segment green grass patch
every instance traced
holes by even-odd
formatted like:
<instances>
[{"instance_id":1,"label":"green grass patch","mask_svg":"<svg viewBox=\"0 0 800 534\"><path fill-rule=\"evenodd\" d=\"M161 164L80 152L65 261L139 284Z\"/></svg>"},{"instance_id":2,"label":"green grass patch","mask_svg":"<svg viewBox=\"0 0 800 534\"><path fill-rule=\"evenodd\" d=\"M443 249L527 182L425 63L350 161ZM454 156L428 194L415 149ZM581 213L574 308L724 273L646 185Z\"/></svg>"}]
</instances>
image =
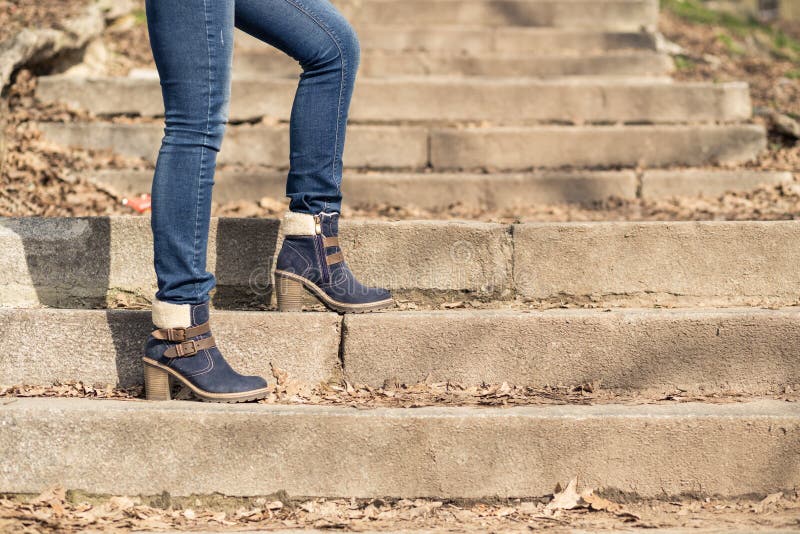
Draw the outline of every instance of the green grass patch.
<instances>
[{"instance_id":1,"label":"green grass patch","mask_svg":"<svg viewBox=\"0 0 800 534\"><path fill-rule=\"evenodd\" d=\"M132 12L132 13L137 24L145 24L146 22L146 14L144 9L137 9Z\"/></svg>"},{"instance_id":2,"label":"green grass patch","mask_svg":"<svg viewBox=\"0 0 800 534\"><path fill-rule=\"evenodd\" d=\"M661 0L661 7L666 10L687 21L692 23L719 26L732 30L743 35L747 34L751 30L764 26L753 18L741 16L722 11L717 11L709 8L702 3L696 0Z\"/></svg>"},{"instance_id":3,"label":"green grass patch","mask_svg":"<svg viewBox=\"0 0 800 534\"><path fill-rule=\"evenodd\" d=\"M675 68L680 71L689 71L695 69L696 63L689 58L685 56L678 55L674 57Z\"/></svg>"},{"instance_id":4,"label":"green grass patch","mask_svg":"<svg viewBox=\"0 0 800 534\"><path fill-rule=\"evenodd\" d=\"M735 40L730 34L721 33L717 36L717 40L725 47L729 54L733 55L737 55L741 56L746 54L746 50L743 45Z\"/></svg>"},{"instance_id":5,"label":"green grass patch","mask_svg":"<svg viewBox=\"0 0 800 534\"><path fill-rule=\"evenodd\" d=\"M662 9L669 12L687 22L694 24L712 26L721 30L717 38L731 55L740 56L747 54L747 47L742 43L742 39L749 38L757 42L759 47L778 59L784 59L800 64L800 41L769 25L761 22L751 16L744 16L709 8L701 0L661 0Z\"/></svg>"}]
</instances>

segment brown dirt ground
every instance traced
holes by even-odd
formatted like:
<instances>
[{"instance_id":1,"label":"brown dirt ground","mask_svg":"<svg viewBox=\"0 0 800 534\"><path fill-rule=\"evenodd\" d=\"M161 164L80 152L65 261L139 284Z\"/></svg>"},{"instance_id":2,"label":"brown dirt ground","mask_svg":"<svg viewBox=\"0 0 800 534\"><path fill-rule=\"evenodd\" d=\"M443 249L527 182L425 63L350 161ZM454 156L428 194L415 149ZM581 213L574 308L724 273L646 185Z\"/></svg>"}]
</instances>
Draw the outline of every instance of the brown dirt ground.
<instances>
[{"instance_id":1,"label":"brown dirt ground","mask_svg":"<svg viewBox=\"0 0 800 534\"><path fill-rule=\"evenodd\" d=\"M0 495L0 531L22 533L120 532L134 530L212 530L216 532L309 528L355 531L406 530L424 532L546 532L605 531L626 529L734 527L751 531L800 527L800 498L796 492L776 493L761 499L707 499L637 500L578 487L578 493L567 487L554 489L554 495L535 500L508 499L489 502L438 501L430 499L302 499L294 500L283 494L262 497L238 498L220 496L175 498L167 494L147 497L95 496L51 488L39 495Z\"/></svg>"}]
</instances>

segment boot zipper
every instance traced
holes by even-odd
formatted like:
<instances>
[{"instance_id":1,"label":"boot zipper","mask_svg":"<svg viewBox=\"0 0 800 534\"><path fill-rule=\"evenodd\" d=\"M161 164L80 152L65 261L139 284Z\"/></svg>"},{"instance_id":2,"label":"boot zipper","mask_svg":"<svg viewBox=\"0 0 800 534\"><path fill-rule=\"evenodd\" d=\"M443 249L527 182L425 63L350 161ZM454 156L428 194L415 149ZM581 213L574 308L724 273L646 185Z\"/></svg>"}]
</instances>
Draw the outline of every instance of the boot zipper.
<instances>
[{"instance_id":1,"label":"boot zipper","mask_svg":"<svg viewBox=\"0 0 800 534\"><path fill-rule=\"evenodd\" d=\"M327 263L327 256L323 241L323 236L322 232L321 219L319 215L314 215L315 229L315 239L321 262L320 266L324 283L330 283L330 272Z\"/></svg>"}]
</instances>

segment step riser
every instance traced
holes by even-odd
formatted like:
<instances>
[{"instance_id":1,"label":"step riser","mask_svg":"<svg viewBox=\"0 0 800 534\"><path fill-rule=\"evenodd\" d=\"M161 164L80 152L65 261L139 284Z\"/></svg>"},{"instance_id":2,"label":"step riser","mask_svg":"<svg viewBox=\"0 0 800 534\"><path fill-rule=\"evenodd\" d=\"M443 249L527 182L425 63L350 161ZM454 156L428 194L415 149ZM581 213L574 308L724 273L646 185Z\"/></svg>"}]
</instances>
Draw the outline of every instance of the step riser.
<instances>
[{"instance_id":1,"label":"step riser","mask_svg":"<svg viewBox=\"0 0 800 534\"><path fill-rule=\"evenodd\" d=\"M539 1L517 0L479 0L466 2L462 0L396 0L392 1L376 0L352 0L348 2L337 2L348 20L356 26L363 24L427 26L456 25L499 26L525 26L599 30L634 31L657 24L658 4L652 0L626 0L597 2L592 0L566 2L558 0Z\"/></svg>"},{"instance_id":2,"label":"step riser","mask_svg":"<svg viewBox=\"0 0 800 534\"><path fill-rule=\"evenodd\" d=\"M704 223L576 223L567 225L530 223L514 226L514 268L516 293L529 299L551 301L581 299L612 304L657 303L666 305L687 303L714 305L726 301L745 305L776 302L796 305L800 279L800 251L788 246L800 237L800 224L793 222L751 222L743 224L708 222Z\"/></svg>"},{"instance_id":3,"label":"step riser","mask_svg":"<svg viewBox=\"0 0 800 534\"><path fill-rule=\"evenodd\" d=\"M441 174L437 173L347 174L343 181L344 205L353 208L367 208L384 205L414 207L437 211L447 211L454 205L467 209L523 213L532 206L565 203L590 203L610 198L637 199L637 177L634 171L552 172L547 173L523 174ZM713 197L732 191L752 191L758 187L790 183L793 179L791 172L672 170L645 171L641 178L641 199L646 200L700 196ZM214 201L221 203L256 200L265 197L282 200L285 196L286 173L265 171L258 173L227 171L218 171L215 176ZM97 171L84 176L90 180L114 191L121 196L137 195L150 190L154 171Z\"/></svg>"},{"instance_id":4,"label":"step riser","mask_svg":"<svg viewBox=\"0 0 800 534\"><path fill-rule=\"evenodd\" d=\"M601 75L616 76L655 76L668 74L673 69L673 61L667 56L655 53L646 54L640 53L605 55L593 55L578 57L557 55L540 57L520 53L516 56L509 55L489 56L435 55L424 53L385 53L363 52L359 71L360 79L404 76L437 75L502 77L575 76L596 76ZM302 72L298 64L283 54L244 51L236 54L233 69L234 76L260 76L296 78Z\"/></svg>"},{"instance_id":5,"label":"step riser","mask_svg":"<svg viewBox=\"0 0 800 534\"><path fill-rule=\"evenodd\" d=\"M767 147L764 128L753 124L727 127L707 126L685 127L669 127L523 128L451 130L434 130L431 134L431 164L434 169L449 170L463 170L484 168L504 170L523 170L536 167L649 166L723 164L736 164L753 160Z\"/></svg>"},{"instance_id":6,"label":"step riser","mask_svg":"<svg viewBox=\"0 0 800 534\"><path fill-rule=\"evenodd\" d=\"M98 386L112 385L125 388L143 385L142 355L145 341L152 327L150 311L96 310L0 309L0 327L4 340L4 357L0 367L0 385L31 384L49 384L77 381ZM329 380L340 380L342 376L339 355L341 320L337 314L323 313L286 314L282 313L214 311L213 316L214 334L227 359L239 372L269 377L272 383L271 364L312 385Z\"/></svg>"},{"instance_id":7,"label":"step riser","mask_svg":"<svg viewBox=\"0 0 800 534\"><path fill-rule=\"evenodd\" d=\"M557 483L578 475L585 487L609 487L651 498L687 493L730 496L784 490L800 485L800 471L794 469L800 444L800 411L796 405L776 402L725 405L552 407L515 409L435 409L358 411L348 408L238 406L212 406L181 402L159 404L130 402L20 399L0 408L0 449L4 451L4 468L0 473L0 491L34 493L53 485L95 493L188 495L218 493L233 496L270 494L284 489L290 496L326 496L367 498L380 496L453 498L522 497L549 495Z\"/></svg>"},{"instance_id":8,"label":"step riser","mask_svg":"<svg viewBox=\"0 0 800 534\"><path fill-rule=\"evenodd\" d=\"M362 54L368 54L373 51L393 52L412 51L483 54L490 53L505 53L509 54L532 53L539 55L551 53L592 53L627 50L653 51L657 49L655 34L641 31L633 32L605 32L558 29L495 27L465 27L443 26L432 28L393 25L383 26L368 23L355 28L359 38ZM277 56L285 56L260 40L237 30L235 62L245 53L258 53Z\"/></svg>"},{"instance_id":9,"label":"step riser","mask_svg":"<svg viewBox=\"0 0 800 534\"><path fill-rule=\"evenodd\" d=\"M465 384L521 383L535 387L597 383L608 389L661 394L678 388L695 393L730 392L762 394L784 391L782 386L800 384L800 364L797 354L800 338L800 319L796 311L737 310L623 311L553 311L542 313L496 312L410 312L346 318L343 355L347 379L380 387L388 377L411 384L427 380Z\"/></svg>"},{"instance_id":10,"label":"step riser","mask_svg":"<svg viewBox=\"0 0 800 534\"><path fill-rule=\"evenodd\" d=\"M0 222L0 239L5 255L1 259L0 304L7 306L47 305L57 307L91 307L114 301L120 294L151 298L156 289L152 255L152 238L148 218L132 217L105 219L13 219ZM511 237L508 225L472 223L449 224L436 222L372 224L367 222L349 222L343 226L341 238L350 264L366 283L386 286L403 295L456 297L464 292L490 298L511 298ZM217 275L218 287L214 299L221 306L240 306L248 302L269 302L272 290L269 280L269 271L276 248L279 221L264 219L214 219L209 240L208 267ZM470 262L453 262L463 257Z\"/></svg>"},{"instance_id":11,"label":"step riser","mask_svg":"<svg viewBox=\"0 0 800 534\"><path fill-rule=\"evenodd\" d=\"M738 163L752 160L767 146L764 127L755 125L727 126L555 127L456 129L429 129L422 127L390 127L354 126L349 128L344 161L347 168L414 169L459 170L470 169L525 170L536 167L591 166L635 166L698 165L716 163ZM122 155L155 160L163 133L161 124L129 125L98 123L82 124L40 123L39 127L46 138L58 144L95 149L110 149ZM289 150L288 127L238 126L228 128L223 149L218 159L219 163L261 165L283 167L287 166Z\"/></svg>"},{"instance_id":12,"label":"step riser","mask_svg":"<svg viewBox=\"0 0 800 534\"><path fill-rule=\"evenodd\" d=\"M796 353L800 342L800 319L796 311L736 310L634 310L609 312L585 310L551 311L540 313L500 311L403 312L344 317L344 338L339 337L342 319L330 313L214 312L212 318L215 337L229 362L240 372L271 377L271 364L290 373L290 377L311 385L342 378L340 357L350 383L381 386L387 378L411 385L427 380L466 385L507 383L538 388L556 385L570 386L592 383L613 391L660 395L680 389L693 393L771 394L800 385L800 360ZM0 363L0 387L18 384L39 385L77 381L96 386L115 385L127 387L142 386L141 348L151 328L149 311L92 310L0 309L0 328L4 341L4 357Z\"/></svg>"},{"instance_id":13,"label":"step riser","mask_svg":"<svg viewBox=\"0 0 800 534\"><path fill-rule=\"evenodd\" d=\"M358 85L350 116L352 121L491 121L495 123L516 123L528 121L625 122L697 122L746 120L752 114L747 84L699 84L566 82L560 83L540 82L437 81L433 82L367 80ZM103 115L137 114L147 116L162 116L164 111L158 81L120 79L87 80L61 77L41 79L37 94L43 101L59 101ZM238 121L268 117L289 121L296 86L295 81L238 80L234 82L230 114L231 120Z\"/></svg>"},{"instance_id":14,"label":"step riser","mask_svg":"<svg viewBox=\"0 0 800 534\"><path fill-rule=\"evenodd\" d=\"M636 197L637 181L634 171L609 172L561 173L555 171L551 173L523 174L436 174L432 173L410 174L398 173L374 175L370 174L347 174L343 181L344 205L353 208L367 208L381 205L404 206L435 210L445 210L454 205L477 210L511 210L528 208L533 205L600 201L612 197L632 199ZM215 177L214 200L221 203L248 200L252 201L267 197L281 200L285 197L286 173L265 171L260 173L218 171ZM150 191L154 171L106 171L87 175L88 178L123 195L139 194ZM791 181L791 173L776 173L758 178L754 177L748 182ZM735 176L728 183L736 185Z\"/></svg>"},{"instance_id":15,"label":"step riser","mask_svg":"<svg viewBox=\"0 0 800 534\"><path fill-rule=\"evenodd\" d=\"M589 303L601 305L795 305L800 291L800 253L787 244L800 240L800 222L607 223L533 223L517 225L435 221L373 222L345 221L341 234L349 263L365 283L394 289L398 295L425 302L428 298L463 298L464 294L480 298L505 299L521 298L550 303ZM0 303L7 306L93 307L121 293L150 297L155 289L149 219L137 217L75 219L4 219L0 227L3 255L0 259ZM216 297L221 305L242 305L242 300L266 302L270 297L267 269L275 252L279 222L267 219L213 219L208 264L220 283Z\"/></svg>"}]
</instances>

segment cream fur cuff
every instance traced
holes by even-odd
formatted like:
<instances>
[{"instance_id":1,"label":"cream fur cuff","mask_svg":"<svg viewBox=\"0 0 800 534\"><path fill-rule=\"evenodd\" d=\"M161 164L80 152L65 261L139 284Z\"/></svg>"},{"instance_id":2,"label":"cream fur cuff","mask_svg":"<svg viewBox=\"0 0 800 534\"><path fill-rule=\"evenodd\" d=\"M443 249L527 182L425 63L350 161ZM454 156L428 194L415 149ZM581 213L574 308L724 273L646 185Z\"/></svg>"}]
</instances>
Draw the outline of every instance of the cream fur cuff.
<instances>
[{"instance_id":1,"label":"cream fur cuff","mask_svg":"<svg viewBox=\"0 0 800 534\"><path fill-rule=\"evenodd\" d=\"M155 326L160 329L169 328L187 328L191 326L191 304L174 304L163 302L155 299L152 306L152 321Z\"/></svg>"},{"instance_id":2,"label":"cream fur cuff","mask_svg":"<svg viewBox=\"0 0 800 534\"><path fill-rule=\"evenodd\" d=\"M305 214L287 211L284 216L281 228L282 233L285 235L297 236L298 235L316 235L314 215Z\"/></svg>"}]
</instances>

